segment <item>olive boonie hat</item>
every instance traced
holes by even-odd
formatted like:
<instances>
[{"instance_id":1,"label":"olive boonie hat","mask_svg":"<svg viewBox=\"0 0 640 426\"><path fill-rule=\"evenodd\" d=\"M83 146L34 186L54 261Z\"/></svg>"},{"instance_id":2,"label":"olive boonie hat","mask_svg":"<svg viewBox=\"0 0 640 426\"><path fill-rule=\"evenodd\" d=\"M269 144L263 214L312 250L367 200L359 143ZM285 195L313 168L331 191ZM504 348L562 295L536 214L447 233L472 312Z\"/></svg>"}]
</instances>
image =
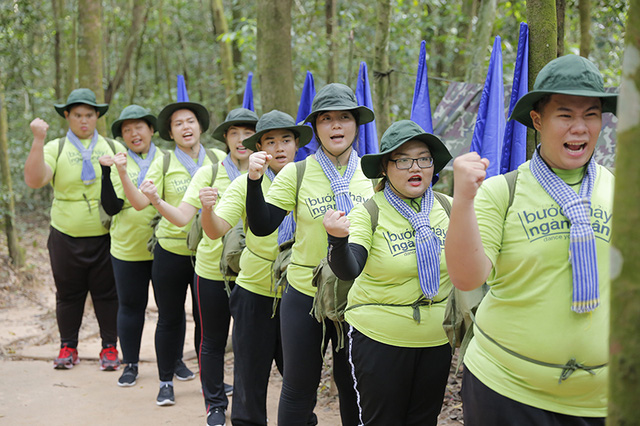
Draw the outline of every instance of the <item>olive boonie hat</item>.
<instances>
[{"instance_id":1,"label":"olive boonie hat","mask_svg":"<svg viewBox=\"0 0 640 426\"><path fill-rule=\"evenodd\" d=\"M153 127L155 133L156 129L156 117L152 114L146 109L138 105L132 104L123 109L118 119L112 123L111 129L114 138L122 135L121 129L124 121L129 120L143 120Z\"/></svg>"},{"instance_id":2,"label":"olive boonie hat","mask_svg":"<svg viewBox=\"0 0 640 426\"><path fill-rule=\"evenodd\" d=\"M225 121L218 126L217 126L212 135L215 139L226 142L224 136L229 127L235 125L246 124L255 126L258 121L258 117L255 112L245 108L237 108L230 111L226 117Z\"/></svg>"},{"instance_id":3,"label":"olive boonie hat","mask_svg":"<svg viewBox=\"0 0 640 426\"><path fill-rule=\"evenodd\" d=\"M394 123L386 130L381 139L381 143L380 152L376 154L366 154L361 159L361 168L366 177L371 179L382 177L383 169L381 163L384 156L392 152L408 141L413 140L418 140L426 143L431 153L433 160L434 175L443 169L452 158L450 153L442 141L436 136L430 133L425 132L417 123L409 120L402 120Z\"/></svg>"},{"instance_id":4,"label":"olive boonie hat","mask_svg":"<svg viewBox=\"0 0 640 426\"><path fill-rule=\"evenodd\" d=\"M313 131L308 125L296 125L294 120L289 114L276 110L272 110L261 117L257 123L256 128L256 133L242 142L245 147L257 152L256 144L260 142L262 136L272 130L291 130L299 139L299 147L307 144L311 139Z\"/></svg>"},{"instance_id":5,"label":"olive boonie hat","mask_svg":"<svg viewBox=\"0 0 640 426\"><path fill-rule=\"evenodd\" d=\"M98 111L98 117L103 116L107 111L110 105L106 104L98 104L96 100L96 96L94 92L87 88L80 88L72 91L69 95L65 104L53 104L58 114L64 118L64 111L68 110L69 107L75 104L86 104L95 107Z\"/></svg>"},{"instance_id":6,"label":"olive boonie hat","mask_svg":"<svg viewBox=\"0 0 640 426\"><path fill-rule=\"evenodd\" d=\"M357 125L367 124L375 119L374 112L370 109L364 106L359 106L353 92L348 86L338 83L332 83L325 86L317 92L313 100L311 113L306 117L305 122L314 123L316 117L320 112L329 111L342 111L347 110L357 112Z\"/></svg>"},{"instance_id":7,"label":"olive boonie hat","mask_svg":"<svg viewBox=\"0 0 640 426\"><path fill-rule=\"evenodd\" d=\"M208 110L203 105L192 102L177 102L165 106L158 116L157 121L159 134L162 139L170 141L172 140L170 136L170 118L175 111L183 109L188 109L194 113L201 127L202 134L209 128L210 120Z\"/></svg>"},{"instance_id":8,"label":"olive boonie hat","mask_svg":"<svg viewBox=\"0 0 640 426\"><path fill-rule=\"evenodd\" d=\"M534 128L530 113L536 103L546 95L555 94L602 98L602 112L616 113L618 93L605 93L603 79L601 73L593 63L584 57L570 54L552 60L543 67L536 78L533 89L528 93L518 100L509 118L517 121L531 128Z\"/></svg>"}]
</instances>

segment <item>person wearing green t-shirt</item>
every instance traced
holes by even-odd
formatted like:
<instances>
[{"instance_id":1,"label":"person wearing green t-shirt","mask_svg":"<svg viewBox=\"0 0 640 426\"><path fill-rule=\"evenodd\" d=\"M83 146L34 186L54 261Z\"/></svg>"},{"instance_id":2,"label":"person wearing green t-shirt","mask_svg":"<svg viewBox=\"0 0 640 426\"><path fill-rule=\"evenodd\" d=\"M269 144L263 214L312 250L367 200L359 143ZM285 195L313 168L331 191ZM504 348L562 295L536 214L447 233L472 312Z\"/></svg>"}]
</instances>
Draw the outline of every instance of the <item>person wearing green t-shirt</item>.
<instances>
[{"instance_id":1,"label":"person wearing green t-shirt","mask_svg":"<svg viewBox=\"0 0 640 426\"><path fill-rule=\"evenodd\" d=\"M596 163L593 155L601 129L603 112L616 112L617 94L605 92L601 73L588 59L574 55L567 55L550 61L538 74L532 91L518 100L510 118L538 131L540 143L531 160L519 166L513 199L510 203L508 182L502 175L485 180L488 160L473 152L459 157L454 162L454 198L445 250L451 281L460 290L473 290L486 281L490 288L477 310L473 337L465 354L462 392L465 425L507 424L530 425L604 425L607 411L609 305L610 297L609 255L614 177L610 171Z\"/></svg>"},{"instance_id":2,"label":"person wearing green t-shirt","mask_svg":"<svg viewBox=\"0 0 640 426\"><path fill-rule=\"evenodd\" d=\"M361 411L360 425L436 425L442 405L451 359L451 351L442 325L447 299L452 287L442 254L449 216L432 191L432 179L453 157L439 138L425 131L413 121L403 120L392 124L381 138L380 153L362 156L362 170L371 179L381 179L371 200L378 206L377 226L372 230L372 216L363 205L356 206L349 214L331 209L324 217L324 225L329 236L328 262L336 276L343 280L356 280L349 291L345 319L349 325L348 342L349 354L355 376L355 386Z\"/></svg>"},{"instance_id":3,"label":"person wearing green t-shirt","mask_svg":"<svg viewBox=\"0 0 640 426\"><path fill-rule=\"evenodd\" d=\"M275 289L272 267L278 253L279 244L292 239L295 228L295 222L290 212L289 217L281 223L277 231L266 237L256 237L250 230L246 231L246 246L241 255L239 273L229 299L230 311L234 319L232 337L234 356L234 395L232 401L231 421L235 425L267 425L266 397L272 364L274 360L278 369L282 374L282 350L280 334L280 316L279 301L283 289ZM269 155L269 167L266 173L269 178L262 181L263 190L267 191L272 181L284 166L293 161L299 144L307 144L313 135L310 126L296 125L292 116L274 109L260 118L256 126L256 133L242 142L251 151ZM203 206L202 223L204 232L212 239L219 238L225 234L241 219L246 227L246 204L247 180L245 175L231 183L217 204L218 189L206 188L200 191L200 198Z\"/></svg>"},{"instance_id":4,"label":"person wearing green t-shirt","mask_svg":"<svg viewBox=\"0 0 640 426\"><path fill-rule=\"evenodd\" d=\"M278 412L278 425L305 425L313 412L323 361L323 351L329 338L336 349L339 332L330 320L321 325L309 315L316 290L312 285L312 271L326 255L327 235L322 223L322 218L328 209L333 208L348 212L352 206L366 201L373 193L372 183L362 172L359 158L353 147L358 138L358 126L374 120L373 111L357 104L353 91L343 84L333 83L323 87L314 98L311 112L304 122L310 122L320 146L315 154L305 159L306 165L298 190L296 163L286 164L273 181L265 199L263 195L261 183L270 159L266 153L257 153L251 156L247 184L247 217L251 231L258 236L268 236L276 230L290 211L294 211L297 227L287 274L288 287L283 293L280 312L284 368L283 383ZM342 425L358 425L358 406L345 350L334 352L333 371L339 394Z\"/></svg>"},{"instance_id":5,"label":"person wearing green t-shirt","mask_svg":"<svg viewBox=\"0 0 640 426\"><path fill-rule=\"evenodd\" d=\"M194 281L195 285L194 302L197 306L201 328L201 344L198 348L200 375L207 414L208 425L224 424L228 399L226 394L231 392L230 386L224 384L224 354L229 331L230 318L228 298L224 279L229 280L229 287L233 288L233 278L223 277L219 267L222 250L222 243L219 239L214 240L204 235L197 248ZM215 169L210 166L200 168L189 183L180 204L172 205L160 201L157 192L152 183L143 184L142 190L163 216L167 220L175 226L183 226L191 222L201 208L200 193L211 189L212 183L221 198L228 185L247 170L250 151L241 142L255 133L255 128L258 118L254 112L244 108L238 108L231 111L224 122L213 131L214 138L224 140L229 150L228 154Z\"/></svg>"},{"instance_id":6,"label":"person wearing green t-shirt","mask_svg":"<svg viewBox=\"0 0 640 426\"><path fill-rule=\"evenodd\" d=\"M65 136L45 143L49 124L37 117L30 124L34 137L31 149L25 164L24 175L26 184L32 188L40 188L51 182L54 194L51 212L51 228L47 245L56 289L56 315L61 341L61 349L53 364L56 369L69 369L79 362L77 349L78 339L87 293L91 295L100 330L102 349L99 356L101 369L110 371L119 369L116 320L118 305L116 289L109 251L110 241L108 230L101 221L100 184L101 168L97 158L125 150L120 143L105 139L97 133L96 127L98 118L107 112L109 105L97 103L95 94L89 89L81 88L71 92L65 104L55 105L56 112L67 120L69 128Z\"/></svg>"}]
</instances>

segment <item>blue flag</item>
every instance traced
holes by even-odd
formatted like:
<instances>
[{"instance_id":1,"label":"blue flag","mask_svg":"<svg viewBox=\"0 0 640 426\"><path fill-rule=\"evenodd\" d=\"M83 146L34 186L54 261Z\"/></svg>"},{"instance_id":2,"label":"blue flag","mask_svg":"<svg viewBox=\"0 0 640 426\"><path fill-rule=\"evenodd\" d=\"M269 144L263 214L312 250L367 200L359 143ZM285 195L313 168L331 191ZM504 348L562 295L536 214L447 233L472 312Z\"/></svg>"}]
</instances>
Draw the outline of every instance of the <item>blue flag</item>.
<instances>
[{"instance_id":1,"label":"blue flag","mask_svg":"<svg viewBox=\"0 0 640 426\"><path fill-rule=\"evenodd\" d=\"M304 124L304 121L311 112L312 103L316 93L314 84L314 80L311 72L307 70L307 72L300 100L296 121L297 124ZM318 145L314 135L309 143L298 150L294 159L294 161L299 161L316 152Z\"/></svg>"},{"instance_id":2,"label":"blue flag","mask_svg":"<svg viewBox=\"0 0 640 426\"><path fill-rule=\"evenodd\" d=\"M478 153L481 157L489 159L490 163L487 173L487 177L495 176L500 173L500 159L505 128L504 92L501 41L500 37L496 36L494 43L487 75L482 94L470 150Z\"/></svg>"},{"instance_id":3,"label":"blue flag","mask_svg":"<svg viewBox=\"0 0 640 426\"><path fill-rule=\"evenodd\" d=\"M426 43L423 39L421 45L418 66L411 112L411 120L418 124L423 128L425 132L433 133L432 119L428 83L428 71L426 61Z\"/></svg>"},{"instance_id":4,"label":"blue flag","mask_svg":"<svg viewBox=\"0 0 640 426\"><path fill-rule=\"evenodd\" d=\"M502 153L500 173L503 174L516 169L521 164L526 161L526 143L527 127L513 119L506 123ZM528 92L528 61L529 47L528 38L529 32L527 24L524 22L520 24L520 30L516 62L514 72L513 83L508 117L510 116L514 108L517 101Z\"/></svg>"},{"instance_id":5,"label":"blue flag","mask_svg":"<svg viewBox=\"0 0 640 426\"><path fill-rule=\"evenodd\" d=\"M178 75L177 78L177 102L189 102L189 98L187 92L185 81L183 75Z\"/></svg>"},{"instance_id":6,"label":"blue flag","mask_svg":"<svg viewBox=\"0 0 640 426\"><path fill-rule=\"evenodd\" d=\"M359 131L359 139L358 143L354 145L359 156L361 157L366 154L378 153L379 149L376 124L375 120L371 121L371 122L361 125ZM367 66L365 62L361 62L358 77L355 94L359 106L365 106L373 111L373 102L369 85Z\"/></svg>"},{"instance_id":7,"label":"blue flag","mask_svg":"<svg viewBox=\"0 0 640 426\"><path fill-rule=\"evenodd\" d=\"M252 83L253 73L249 71L248 75L245 88L242 107L250 110L255 111L253 96Z\"/></svg>"}]
</instances>

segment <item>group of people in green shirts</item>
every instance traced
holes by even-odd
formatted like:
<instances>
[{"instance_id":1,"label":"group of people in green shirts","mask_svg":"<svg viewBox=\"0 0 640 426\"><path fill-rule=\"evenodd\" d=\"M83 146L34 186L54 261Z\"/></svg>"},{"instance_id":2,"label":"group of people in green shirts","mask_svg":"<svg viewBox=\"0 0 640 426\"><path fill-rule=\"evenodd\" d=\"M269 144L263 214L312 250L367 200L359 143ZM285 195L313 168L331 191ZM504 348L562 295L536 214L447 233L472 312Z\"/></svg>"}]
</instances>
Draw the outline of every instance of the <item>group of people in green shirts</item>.
<instances>
[{"instance_id":1,"label":"group of people in green shirts","mask_svg":"<svg viewBox=\"0 0 640 426\"><path fill-rule=\"evenodd\" d=\"M604 91L602 75L592 62L569 54L552 61L538 74L533 90L518 101L511 118L536 130L540 143L532 159L519 167L511 200L509 183L501 176L485 180L488 160L472 152L454 159L454 198L433 192L434 177L452 158L443 141L408 119L395 122L382 135L379 153L357 156L358 127L374 119L373 111L357 104L352 89L334 82L318 91L304 124L297 124L289 114L274 110L260 117L244 108L233 109L212 135L227 144L228 152L203 147L201 136L211 124L206 107L189 101L169 104L156 116L137 104L126 107L110 128L127 146L98 135L95 122L109 109L87 89L76 89L57 110L69 123L68 135L45 144L48 125L38 117L30 124L35 138L25 166L25 181L36 189L51 182L54 192L48 245L56 289L56 310L62 346L54 368L67 369L78 363L78 334L87 292L91 293L103 343L100 369L119 370L118 335L124 367L118 386L135 385L149 281L159 310L155 341L159 379L158 406L175 404L173 377L185 380L196 376L181 362L185 336L185 299L190 287L196 328L195 343L208 425L225 425L230 391L233 392L230 420L235 425L267 425L266 394L273 361L284 378L276 419L279 425L317 425L314 411L326 344L339 349L333 353L333 374L338 390L342 425L435 425L442 405L453 352L442 326L451 289L472 290L486 282L490 288L475 315L475 334L465 354L462 391L465 425L605 425L607 389L610 233L593 223L611 219L613 174L592 159L604 112L615 112L617 96ZM344 328L310 316L314 301L313 270L325 257L337 278L355 281L348 294ZM237 278L221 273L222 237L239 223L247 235ZM273 264L283 243L293 241L285 286L275 286ZM231 316L233 320L234 386L224 384L224 356ZM186 236L194 220L201 221L203 236L194 252L187 247ZM305 160L294 162L296 151L315 136L320 148ZM176 144L165 152L152 143L156 130L161 138ZM154 229L149 224L158 212L162 216ZM545 226L554 232L532 232ZM100 219L111 216L110 228Z\"/></svg>"}]
</instances>

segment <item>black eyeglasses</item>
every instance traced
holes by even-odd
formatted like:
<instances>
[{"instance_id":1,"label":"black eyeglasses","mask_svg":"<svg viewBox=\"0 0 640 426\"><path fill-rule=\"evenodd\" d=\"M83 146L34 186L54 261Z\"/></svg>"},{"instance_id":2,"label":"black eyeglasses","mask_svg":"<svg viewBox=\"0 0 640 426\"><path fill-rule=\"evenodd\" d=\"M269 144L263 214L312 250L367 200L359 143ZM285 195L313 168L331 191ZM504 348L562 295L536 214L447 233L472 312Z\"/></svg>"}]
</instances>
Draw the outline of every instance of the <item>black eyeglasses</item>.
<instances>
[{"instance_id":1,"label":"black eyeglasses","mask_svg":"<svg viewBox=\"0 0 640 426\"><path fill-rule=\"evenodd\" d=\"M433 157L421 157L419 158L405 158L394 160L389 158L389 161L394 162L397 169L402 170L407 170L411 168L416 161L419 168L423 169L433 167Z\"/></svg>"}]
</instances>

